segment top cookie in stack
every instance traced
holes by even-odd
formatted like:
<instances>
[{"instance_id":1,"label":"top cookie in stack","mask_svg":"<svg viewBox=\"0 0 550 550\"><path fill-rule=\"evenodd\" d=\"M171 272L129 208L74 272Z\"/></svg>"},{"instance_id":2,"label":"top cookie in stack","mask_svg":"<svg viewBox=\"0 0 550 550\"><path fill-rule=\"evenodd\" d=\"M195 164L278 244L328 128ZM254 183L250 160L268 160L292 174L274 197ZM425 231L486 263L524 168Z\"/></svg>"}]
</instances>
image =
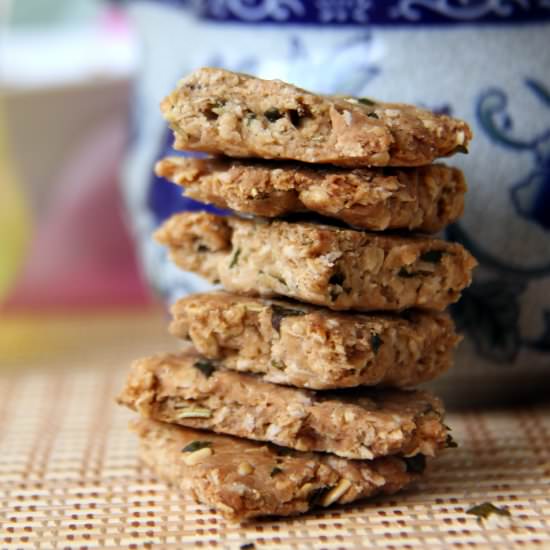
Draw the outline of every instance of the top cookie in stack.
<instances>
[{"instance_id":1,"label":"top cookie in stack","mask_svg":"<svg viewBox=\"0 0 550 550\"><path fill-rule=\"evenodd\" d=\"M465 151L472 136L470 128L465 122L408 105L387 103L347 97L316 95L278 80L268 81L219 69L206 68L196 71L180 81L176 90L162 102L161 109L175 134L175 149L200 151L242 158L284 159L310 163L353 167L364 166L417 166L429 164L437 158Z\"/></svg>"},{"instance_id":2,"label":"top cookie in stack","mask_svg":"<svg viewBox=\"0 0 550 550\"><path fill-rule=\"evenodd\" d=\"M184 187L188 196L254 217L220 216L205 212L176 214L155 233L177 265L223 285L226 291L185 297L173 306L172 333L194 345L180 354L159 356L136 363L120 401L154 421L138 425L145 460L163 476L189 488L198 499L216 505L227 517L242 518L270 514L295 514L312 508L397 490L422 474L426 456L435 456L452 442L444 424L442 403L425 392L380 389L380 385L404 388L432 379L451 366L451 352L459 339L447 314L440 312L469 284L475 260L462 246L406 231L435 232L461 216L466 187L461 171L431 161L466 149L472 133L465 122L410 106L343 97L318 96L279 81L267 81L218 69L200 69L181 81L161 107L175 134L175 148L221 155L207 159L169 158L157 163L156 173ZM261 447L249 440L263 441L280 447ZM238 457L228 452L239 447Z\"/></svg>"}]
</instances>

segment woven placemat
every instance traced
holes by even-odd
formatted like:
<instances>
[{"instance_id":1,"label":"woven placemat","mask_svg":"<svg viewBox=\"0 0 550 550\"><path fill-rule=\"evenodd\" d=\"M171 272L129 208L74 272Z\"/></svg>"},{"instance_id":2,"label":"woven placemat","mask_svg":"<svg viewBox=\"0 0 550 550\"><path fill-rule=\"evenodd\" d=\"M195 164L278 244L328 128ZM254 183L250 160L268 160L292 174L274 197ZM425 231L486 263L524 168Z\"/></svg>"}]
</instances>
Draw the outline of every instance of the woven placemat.
<instances>
[{"instance_id":1,"label":"woven placemat","mask_svg":"<svg viewBox=\"0 0 550 550\"><path fill-rule=\"evenodd\" d=\"M255 548L389 548L508 548L531 547L550 548L550 406L540 405L521 409L452 414L447 419L460 446L447 452L433 467L426 480L402 494L344 508L326 510L291 520L265 521L243 525L228 523L213 511L158 481L136 458L136 439L126 428L132 414L114 404L113 397L121 386L127 364L113 370L91 365L85 367L4 371L0 380L0 548L237 548L253 542ZM480 523L465 510L485 501L508 508L511 518Z\"/></svg>"}]
</instances>

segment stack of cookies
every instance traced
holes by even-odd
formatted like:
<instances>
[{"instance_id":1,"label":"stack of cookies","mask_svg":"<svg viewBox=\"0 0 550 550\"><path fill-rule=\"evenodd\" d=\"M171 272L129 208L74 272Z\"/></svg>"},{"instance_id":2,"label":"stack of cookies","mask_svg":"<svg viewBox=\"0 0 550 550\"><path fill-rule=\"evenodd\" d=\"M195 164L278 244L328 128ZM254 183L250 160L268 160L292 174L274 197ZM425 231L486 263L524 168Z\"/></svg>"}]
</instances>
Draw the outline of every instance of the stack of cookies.
<instances>
[{"instance_id":1,"label":"stack of cookies","mask_svg":"<svg viewBox=\"0 0 550 550\"><path fill-rule=\"evenodd\" d=\"M466 149L472 134L466 123L411 106L344 97L319 96L279 81L267 81L218 69L200 69L181 81L161 107L175 134L175 148L221 155L203 159L170 157L157 163L156 173L184 187L186 196L240 213L228 217L205 212L175 214L156 233L157 240L167 246L174 264L222 285L225 290L187 296L172 306L171 333L188 342L180 354L159 355L135 363L119 401L140 413L142 419L135 423L144 460L158 473L230 518L297 514L318 506L345 503L382 493L393 493L423 475L427 458L454 444L444 423L441 400L424 391L408 389L439 375L451 366L453 349L459 339L445 309L469 283L475 260L462 246L427 236L461 216L466 188L461 171L431 161Z\"/></svg>"}]
</instances>

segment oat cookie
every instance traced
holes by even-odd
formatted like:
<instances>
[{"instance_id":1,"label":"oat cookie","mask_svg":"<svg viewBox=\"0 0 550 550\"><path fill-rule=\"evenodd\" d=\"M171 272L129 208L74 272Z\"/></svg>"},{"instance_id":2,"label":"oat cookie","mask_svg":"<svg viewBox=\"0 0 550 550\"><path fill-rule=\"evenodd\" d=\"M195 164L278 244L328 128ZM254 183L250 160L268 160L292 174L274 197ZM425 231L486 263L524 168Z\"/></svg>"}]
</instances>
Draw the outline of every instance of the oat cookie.
<instances>
[{"instance_id":1,"label":"oat cookie","mask_svg":"<svg viewBox=\"0 0 550 550\"><path fill-rule=\"evenodd\" d=\"M367 459L394 454L409 456L420 454L434 456L438 450L445 447L448 435L442 420L444 412L440 401L425 391L381 390L370 388L358 388L328 392L320 392L277 385L264 381L260 376L240 373L220 368L213 362L205 359L190 347L178 354L163 354L136 361L133 365L126 384L119 398L119 402L137 410L142 416L165 422L256 440L269 442L302 451L322 451L353 459Z\"/></svg>"},{"instance_id":2,"label":"oat cookie","mask_svg":"<svg viewBox=\"0 0 550 550\"><path fill-rule=\"evenodd\" d=\"M131 426L140 438L141 457L158 475L193 497L197 501L214 507L229 520L243 520L260 516L287 516L300 514L314 508L347 503L379 494L393 494L421 476L425 466L425 459L421 455L408 459L388 457L367 461L352 461L327 454L294 452L287 449L236 438L141 419Z\"/></svg>"},{"instance_id":3,"label":"oat cookie","mask_svg":"<svg viewBox=\"0 0 550 550\"><path fill-rule=\"evenodd\" d=\"M465 122L413 106L346 97L317 95L278 80L264 80L217 68L203 68L192 73L178 83L177 89L162 101L160 109L174 131L176 149L201 151L237 157L249 157L296 160L311 163L326 163L347 166L416 166L428 164L437 158L465 151L472 136L471 130Z\"/></svg>"},{"instance_id":4,"label":"oat cookie","mask_svg":"<svg viewBox=\"0 0 550 550\"><path fill-rule=\"evenodd\" d=\"M264 161L240 161L223 158L197 159L193 158L169 157L158 162L155 169L157 175L184 187L186 196L202 202L244 213L268 217L277 217L293 213L311 211L321 215L338 219L355 226L376 231L391 229L404 229L435 233L459 218L463 211L466 186L462 172L458 169L439 164L410 169L344 169L326 166L312 167L298 163L272 163Z\"/></svg>"},{"instance_id":5,"label":"oat cookie","mask_svg":"<svg viewBox=\"0 0 550 550\"><path fill-rule=\"evenodd\" d=\"M198 273L213 282L220 282L227 290L251 295L284 296L338 310L401 310L412 307L441 310L459 298L461 290L471 283L471 271L477 262L461 245L423 236L394 236L305 222L250 220L199 212L177 214L165 222L155 235L158 241L169 248L171 259L181 268Z\"/></svg>"},{"instance_id":6,"label":"oat cookie","mask_svg":"<svg viewBox=\"0 0 550 550\"><path fill-rule=\"evenodd\" d=\"M447 313L409 312L404 316L385 314L359 314L337 313L327 309L289 301L276 301L236 295L224 291L190 295L176 302L172 308L171 333L180 338L190 340L200 353L210 359L222 361L224 367L234 370L262 374L265 380L275 383L321 390L326 389L380 384L398 387L410 387L431 380L448 369L452 362L452 350L460 339L455 332L453 323Z\"/></svg>"}]
</instances>

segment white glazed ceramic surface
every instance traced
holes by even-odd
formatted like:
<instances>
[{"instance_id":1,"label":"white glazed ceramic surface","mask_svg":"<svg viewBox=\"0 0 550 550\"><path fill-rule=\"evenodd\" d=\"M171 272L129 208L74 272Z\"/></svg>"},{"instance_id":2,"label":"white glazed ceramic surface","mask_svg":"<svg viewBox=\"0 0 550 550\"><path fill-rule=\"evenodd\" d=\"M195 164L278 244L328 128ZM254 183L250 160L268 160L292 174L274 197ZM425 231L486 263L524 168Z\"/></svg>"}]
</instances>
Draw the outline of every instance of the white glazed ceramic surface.
<instances>
[{"instance_id":1,"label":"white glazed ceramic surface","mask_svg":"<svg viewBox=\"0 0 550 550\"><path fill-rule=\"evenodd\" d=\"M178 79L197 66L221 66L270 78L280 78L319 92L341 93L414 103L468 120L476 134L468 156L458 155L447 161L464 169L470 186L463 219L446 230L445 237L464 243L481 263L471 287L452 311L466 338L457 355L457 367L442 380L452 381L455 393L461 388L463 395L514 394L536 388L550 370L550 1L496 1L406 0L385 2L361 0L214 0L203 2L201 15L185 8L185 2L136 5L133 10L144 40L144 62L136 96L136 134L125 173L126 194L145 266L153 285L170 301L181 294L206 288L197 277L179 272L167 262L165 252L151 242L150 231L172 211L197 208L196 203L179 199L179 191L150 175L154 160L170 151L171 139L156 105L173 88Z\"/></svg>"}]
</instances>

